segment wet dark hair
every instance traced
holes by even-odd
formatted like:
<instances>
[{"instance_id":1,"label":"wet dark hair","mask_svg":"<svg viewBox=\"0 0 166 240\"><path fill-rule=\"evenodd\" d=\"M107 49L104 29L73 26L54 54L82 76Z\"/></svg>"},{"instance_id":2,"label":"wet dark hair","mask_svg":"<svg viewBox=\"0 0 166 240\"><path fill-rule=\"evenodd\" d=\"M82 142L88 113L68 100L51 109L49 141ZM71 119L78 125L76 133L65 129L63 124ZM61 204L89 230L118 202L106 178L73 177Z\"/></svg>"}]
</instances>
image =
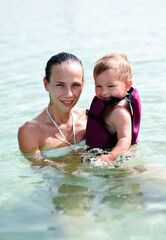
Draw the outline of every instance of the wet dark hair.
<instances>
[{"instance_id":1,"label":"wet dark hair","mask_svg":"<svg viewBox=\"0 0 166 240\"><path fill-rule=\"evenodd\" d=\"M83 65L80 59L79 59L74 55L69 53L63 52L61 52L51 57L48 61L46 65L45 71L45 75L47 82L50 82L51 72L52 66L55 65L61 64L65 62L69 62L67 63L74 62L80 64L82 68L83 77L84 79L84 72Z\"/></svg>"}]
</instances>

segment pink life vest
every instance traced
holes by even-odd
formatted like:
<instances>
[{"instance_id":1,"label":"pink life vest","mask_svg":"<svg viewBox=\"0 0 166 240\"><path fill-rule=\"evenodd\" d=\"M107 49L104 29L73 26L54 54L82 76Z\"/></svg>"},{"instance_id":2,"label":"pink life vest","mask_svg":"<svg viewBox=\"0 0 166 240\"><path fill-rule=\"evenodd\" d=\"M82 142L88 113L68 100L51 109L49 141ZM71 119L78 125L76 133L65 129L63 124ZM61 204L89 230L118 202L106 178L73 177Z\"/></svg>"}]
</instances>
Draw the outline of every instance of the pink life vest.
<instances>
[{"instance_id":1,"label":"pink life vest","mask_svg":"<svg viewBox=\"0 0 166 240\"><path fill-rule=\"evenodd\" d=\"M117 141L117 134L111 135L102 122L102 117L104 112L106 108L109 104L113 104L124 99L129 102L131 115L132 119L132 136L131 145L132 145L138 142L137 141L140 125L141 117L141 104L139 94L137 89L135 88L131 88L126 95L126 96L121 99L119 98L113 98L109 101L105 101L101 100L95 96L91 104L90 108L91 109L87 111L88 119L86 129L86 144L92 148L110 148L114 147Z\"/></svg>"}]
</instances>

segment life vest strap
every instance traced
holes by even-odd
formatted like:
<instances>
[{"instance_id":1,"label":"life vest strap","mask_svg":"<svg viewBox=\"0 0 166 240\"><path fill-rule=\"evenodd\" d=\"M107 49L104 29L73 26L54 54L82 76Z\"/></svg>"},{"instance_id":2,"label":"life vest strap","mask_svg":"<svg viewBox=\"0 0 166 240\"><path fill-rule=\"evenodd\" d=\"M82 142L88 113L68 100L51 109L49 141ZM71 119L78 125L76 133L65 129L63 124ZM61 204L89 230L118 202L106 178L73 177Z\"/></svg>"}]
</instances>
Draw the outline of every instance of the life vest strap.
<instances>
[{"instance_id":1,"label":"life vest strap","mask_svg":"<svg viewBox=\"0 0 166 240\"><path fill-rule=\"evenodd\" d=\"M90 110L86 109L86 115L94 120L100 120L101 118L101 116L97 116L91 113Z\"/></svg>"}]
</instances>

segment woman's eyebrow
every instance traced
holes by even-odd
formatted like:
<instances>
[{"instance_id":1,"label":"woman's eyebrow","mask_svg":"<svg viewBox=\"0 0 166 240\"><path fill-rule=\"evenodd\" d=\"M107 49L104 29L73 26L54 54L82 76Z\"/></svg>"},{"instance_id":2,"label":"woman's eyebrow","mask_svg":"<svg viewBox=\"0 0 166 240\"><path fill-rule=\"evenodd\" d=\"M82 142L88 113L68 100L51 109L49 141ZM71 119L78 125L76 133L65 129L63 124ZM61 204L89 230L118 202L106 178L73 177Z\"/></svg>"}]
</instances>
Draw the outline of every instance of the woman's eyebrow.
<instances>
[{"instance_id":1,"label":"woman's eyebrow","mask_svg":"<svg viewBox=\"0 0 166 240\"><path fill-rule=\"evenodd\" d=\"M66 84L64 83L66 82L60 81L56 81L56 83Z\"/></svg>"}]
</instances>

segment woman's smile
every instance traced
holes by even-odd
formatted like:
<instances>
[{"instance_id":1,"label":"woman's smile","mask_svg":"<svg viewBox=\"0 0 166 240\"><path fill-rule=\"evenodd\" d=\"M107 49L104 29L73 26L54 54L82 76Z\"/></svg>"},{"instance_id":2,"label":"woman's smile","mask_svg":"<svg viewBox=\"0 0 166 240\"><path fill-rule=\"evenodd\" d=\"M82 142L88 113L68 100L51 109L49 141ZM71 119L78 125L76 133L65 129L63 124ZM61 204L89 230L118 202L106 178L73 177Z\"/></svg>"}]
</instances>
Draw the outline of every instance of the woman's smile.
<instances>
[{"instance_id":1,"label":"woman's smile","mask_svg":"<svg viewBox=\"0 0 166 240\"><path fill-rule=\"evenodd\" d=\"M71 106L73 102L73 100L60 100L63 105L67 106Z\"/></svg>"}]
</instances>

